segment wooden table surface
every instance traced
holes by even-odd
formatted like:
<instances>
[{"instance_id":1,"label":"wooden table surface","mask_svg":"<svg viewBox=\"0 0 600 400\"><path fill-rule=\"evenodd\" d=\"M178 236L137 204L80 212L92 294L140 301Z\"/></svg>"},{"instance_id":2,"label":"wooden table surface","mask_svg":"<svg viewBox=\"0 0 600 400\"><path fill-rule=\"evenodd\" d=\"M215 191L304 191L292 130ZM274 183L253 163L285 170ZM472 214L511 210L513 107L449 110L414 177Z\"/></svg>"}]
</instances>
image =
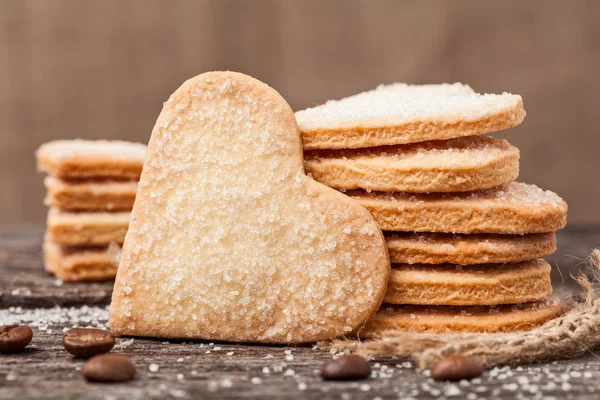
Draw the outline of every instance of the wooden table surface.
<instances>
[{"instance_id":1,"label":"wooden table surface","mask_svg":"<svg viewBox=\"0 0 600 400\"><path fill-rule=\"evenodd\" d=\"M72 284L62 283L44 272L41 254L42 228L0 230L0 325L24 321L34 328L34 339L25 352L13 355L0 355L0 399L66 398L137 399L192 398L355 399L399 398L403 399L450 398L484 399L493 398L522 399L600 399L600 357L590 353L576 358L513 368L505 367L489 370L480 378L470 382L450 383L435 382L407 361L391 358L372 360L373 377L367 380L350 382L325 382L317 375L321 365L332 357L329 353L309 346L297 347L242 345L223 343L165 341L161 340L119 338L117 348L113 352L122 353L131 358L137 369L137 378L132 382L110 385L86 383L80 372L83 362L70 358L61 345L62 331L75 325L105 327L111 291L111 283ZM547 259L554 266L553 281L556 293L573 292L576 287L568 276L600 241L600 227L596 229L572 229L559 232L559 251Z\"/></svg>"}]
</instances>

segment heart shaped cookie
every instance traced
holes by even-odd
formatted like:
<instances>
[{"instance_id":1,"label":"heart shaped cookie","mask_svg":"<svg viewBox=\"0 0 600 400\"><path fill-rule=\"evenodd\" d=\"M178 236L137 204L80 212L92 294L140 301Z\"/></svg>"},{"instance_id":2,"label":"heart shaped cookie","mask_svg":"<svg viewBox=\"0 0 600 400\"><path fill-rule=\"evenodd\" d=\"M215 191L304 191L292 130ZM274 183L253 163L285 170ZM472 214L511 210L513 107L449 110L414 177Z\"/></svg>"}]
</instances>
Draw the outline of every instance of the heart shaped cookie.
<instances>
[{"instance_id":1,"label":"heart shaped cookie","mask_svg":"<svg viewBox=\"0 0 600 400\"><path fill-rule=\"evenodd\" d=\"M300 135L293 112L283 98L269 86L243 74L213 71L188 80L166 102L153 131L117 275L110 311L110 325L115 333L125 335L271 343L302 343L328 339L349 333L362 325L378 308L384 296L390 268L385 241L380 229L366 209L346 196L307 177L304 171Z\"/></svg>"}]
</instances>

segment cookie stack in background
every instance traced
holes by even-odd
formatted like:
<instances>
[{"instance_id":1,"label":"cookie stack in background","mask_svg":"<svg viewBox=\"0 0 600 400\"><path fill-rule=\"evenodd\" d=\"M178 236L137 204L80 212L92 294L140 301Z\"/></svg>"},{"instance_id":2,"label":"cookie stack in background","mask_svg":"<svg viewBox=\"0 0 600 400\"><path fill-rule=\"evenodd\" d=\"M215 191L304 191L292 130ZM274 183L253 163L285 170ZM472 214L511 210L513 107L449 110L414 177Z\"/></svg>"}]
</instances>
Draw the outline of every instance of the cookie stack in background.
<instances>
[{"instance_id":1,"label":"cookie stack in background","mask_svg":"<svg viewBox=\"0 0 600 400\"><path fill-rule=\"evenodd\" d=\"M118 246L122 245L126 234L146 151L146 145L120 141L61 140L47 143L41 146L36 153L38 169L48 174L44 181L47 192L45 204L50 207L47 220L47 228L43 246L45 269L63 281L92 281L114 279L116 272L115 254L118 257Z\"/></svg>"},{"instance_id":2,"label":"cookie stack in background","mask_svg":"<svg viewBox=\"0 0 600 400\"><path fill-rule=\"evenodd\" d=\"M514 182L519 172L519 151L505 140L481 135L521 124L525 114L520 96L505 93L500 95L478 94L465 84L416 86L393 84L296 113L305 149L306 170L313 178L354 198L369 210L384 231L387 240L392 266L386 297L380 310L359 333L361 337L374 337L387 330L398 330L442 333L452 331L498 332L532 328L558 315L561 309L551 300L550 265L540 258L556 251L556 231L566 226L567 204L555 194L525 183Z\"/></svg>"}]
</instances>

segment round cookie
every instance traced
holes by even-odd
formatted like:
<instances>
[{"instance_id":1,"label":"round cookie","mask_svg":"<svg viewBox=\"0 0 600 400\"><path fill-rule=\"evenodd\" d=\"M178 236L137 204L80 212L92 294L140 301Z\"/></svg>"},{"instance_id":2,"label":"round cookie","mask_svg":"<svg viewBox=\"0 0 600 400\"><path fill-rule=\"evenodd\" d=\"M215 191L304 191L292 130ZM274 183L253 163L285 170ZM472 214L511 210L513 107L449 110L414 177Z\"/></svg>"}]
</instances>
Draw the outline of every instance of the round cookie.
<instances>
[{"instance_id":1,"label":"round cookie","mask_svg":"<svg viewBox=\"0 0 600 400\"><path fill-rule=\"evenodd\" d=\"M345 193L358 201L369 210L383 230L392 231L415 232L471 233L523 234L554 232L566 226L567 205L558 195L550 191L545 191L534 185L517 182L512 182L505 185L484 191L447 194L420 194L349 191Z\"/></svg>"},{"instance_id":2,"label":"round cookie","mask_svg":"<svg viewBox=\"0 0 600 400\"><path fill-rule=\"evenodd\" d=\"M316 180L332 188L349 190L358 189L392 192L426 193L435 192L459 192L488 189L513 181L519 176L519 150L502 139L476 136L448 140L354 150L322 151L313 151L305 152L305 169Z\"/></svg>"},{"instance_id":3,"label":"round cookie","mask_svg":"<svg viewBox=\"0 0 600 400\"><path fill-rule=\"evenodd\" d=\"M469 307L421 306L396 306L385 304L380 309L357 334L361 337L366 339L380 337L384 332L393 330L400 331L438 334L468 332L497 333L530 330L560 315L562 311L561 307L555 302L550 300L541 302L518 305L510 305L494 307L473 306Z\"/></svg>"},{"instance_id":4,"label":"round cookie","mask_svg":"<svg viewBox=\"0 0 600 400\"><path fill-rule=\"evenodd\" d=\"M296 116L302 136L304 150L321 149L341 149L362 148L437 140L482 134L509 128L520 124L526 116L521 96L505 93L499 95L475 93L469 86L460 84L422 85L410 85L397 83L389 85L382 85L375 89L338 100L331 100L319 106L296 112Z\"/></svg>"},{"instance_id":5,"label":"round cookie","mask_svg":"<svg viewBox=\"0 0 600 400\"><path fill-rule=\"evenodd\" d=\"M461 235L438 233L400 233L384 232L386 239L391 262L397 264L441 264L446 263L464 265L490 263L509 263L540 258L553 253L556 249L556 236L555 232L537 234L521 235L475 234Z\"/></svg>"},{"instance_id":6,"label":"round cookie","mask_svg":"<svg viewBox=\"0 0 600 400\"><path fill-rule=\"evenodd\" d=\"M452 264L432 265L419 264L411 265L393 265L384 302L394 304L435 305L445 305L450 306L516 304L539 300L548 297L552 292L550 275L551 267L547 262L539 259L510 264L487 264L468 266L450 265Z\"/></svg>"}]
</instances>

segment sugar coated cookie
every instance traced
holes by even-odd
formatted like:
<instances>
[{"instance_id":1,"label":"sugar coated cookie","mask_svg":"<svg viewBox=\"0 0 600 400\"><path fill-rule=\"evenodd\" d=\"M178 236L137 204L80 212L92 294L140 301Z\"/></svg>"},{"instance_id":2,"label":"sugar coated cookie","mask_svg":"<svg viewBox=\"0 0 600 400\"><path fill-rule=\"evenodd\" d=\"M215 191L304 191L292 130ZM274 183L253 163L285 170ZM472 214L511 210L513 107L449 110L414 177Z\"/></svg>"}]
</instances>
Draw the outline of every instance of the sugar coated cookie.
<instances>
[{"instance_id":1,"label":"sugar coated cookie","mask_svg":"<svg viewBox=\"0 0 600 400\"><path fill-rule=\"evenodd\" d=\"M137 189L137 181L131 181L98 180L88 181L67 181L49 176L44 180L47 192L45 200L46 205L64 210L69 210L80 211L84 210L91 211L113 211L120 210L131 211L134 202Z\"/></svg>"},{"instance_id":2,"label":"sugar coated cookie","mask_svg":"<svg viewBox=\"0 0 600 400\"><path fill-rule=\"evenodd\" d=\"M303 145L306 150L319 149L341 149L362 148L437 140L488 133L512 127L521 123L525 116L521 96L506 93L499 95L474 93L470 87L460 84L425 85L417 86L396 83L338 100L331 100L322 105L297 112L296 115L302 135Z\"/></svg>"},{"instance_id":3,"label":"sugar coated cookie","mask_svg":"<svg viewBox=\"0 0 600 400\"><path fill-rule=\"evenodd\" d=\"M395 306L384 304L381 308L358 333L360 337L365 339L385 336L385 331L400 331L443 334L465 332L497 333L530 330L560 315L562 310L556 301L549 300L536 303L490 307L480 306L465 307L435 306Z\"/></svg>"},{"instance_id":4,"label":"sugar coated cookie","mask_svg":"<svg viewBox=\"0 0 600 400\"><path fill-rule=\"evenodd\" d=\"M521 235L475 234L460 235L439 233L415 233L385 232L391 262L399 264L439 264L446 263L463 265L489 263L509 263L536 259L552 254L556 249L556 233Z\"/></svg>"},{"instance_id":5,"label":"sugar coated cookie","mask_svg":"<svg viewBox=\"0 0 600 400\"><path fill-rule=\"evenodd\" d=\"M230 72L214 72L201 75L186 81L166 102L153 131L116 280L110 312L110 325L114 332L124 335L271 343L298 343L324 340L346 334L360 326L377 310L383 299L390 267L383 235L368 211L346 196L307 177L304 172L300 136L294 115L287 103L275 90L248 76Z\"/></svg>"},{"instance_id":6,"label":"sugar coated cookie","mask_svg":"<svg viewBox=\"0 0 600 400\"><path fill-rule=\"evenodd\" d=\"M523 234L554 232L566 226L567 205L559 196L550 191L545 191L534 185L517 182L513 182L502 186L484 191L449 194L425 194L389 193L355 191L347 192L348 195L357 200L370 211L383 230L413 232L474 233Z\"/></svg>"},{"instance_id":7,"label":"sugar coated cookie","mask_svg":"<svg viewBox=\"0 0 600 400\"><path fill-rule=\"evenodd\" d=\"M59 244L69 246L92 246L107 245L111 243L123 244L128 228L130 217L130 212L66 212L52 207L49 211L47 221L47 236L49 241Z\"/></svg>"},{"instance_id":8,"label":"sugar coated cookie","mask_svg":"<svg viewBox=\"0 0 600 400\"><path fill-rule=\"evenodd\" d=\"M86 140L60 140L43 144L36 153L38 169L58 178L69 179L100 178L131 179L138 179L141 173L146 150L146 146L142 144L122 141Z\"/></svg>"},{"instance_id":9,"label":"sugar coated cookie","mask_svg":"<svg viewBox=\"0 0 600 400\"><path fill-rule=\"evenodd\" d=\"M393 304L437 305L483 305L516 304L538 300L548 297L552 292L550 273L552 267L542 259L523 262L507 264L486 264L463 266L447 264L437 265L424 264L404 265L393 265L388 283L388 287L384 301Z\"/></svg>"},{"instance_id":10,"label":"sugar coated cookie","mask_svg":"<svg viewBox=\"0 0 600 400\"><path fill-rule=\"evenodd\" d=\"M79 281L101 281L114 279L117 269L114 256L107 247L81 248L73 248L60 246L46 239L43 245L44 264L47 271L52 273L59 279L72 282Z\"/></svg>"},{"instance_id":11,"label":"sugar coated cookie","mask_svg":"<svg viewBox=\"0 0 600 400\"><path fill-rule=\"evenodd\" d=\"M472 191L487 189L514 181L519 175L519 150L502 139L475 136L471 137L404 145L377 147L368 149L327 151L310 151L305 153L305 164L307 172L316 180L328 186L338 189L362 189L378 191L398 191L415 193Z\"/></svg>"}]
</instances>

